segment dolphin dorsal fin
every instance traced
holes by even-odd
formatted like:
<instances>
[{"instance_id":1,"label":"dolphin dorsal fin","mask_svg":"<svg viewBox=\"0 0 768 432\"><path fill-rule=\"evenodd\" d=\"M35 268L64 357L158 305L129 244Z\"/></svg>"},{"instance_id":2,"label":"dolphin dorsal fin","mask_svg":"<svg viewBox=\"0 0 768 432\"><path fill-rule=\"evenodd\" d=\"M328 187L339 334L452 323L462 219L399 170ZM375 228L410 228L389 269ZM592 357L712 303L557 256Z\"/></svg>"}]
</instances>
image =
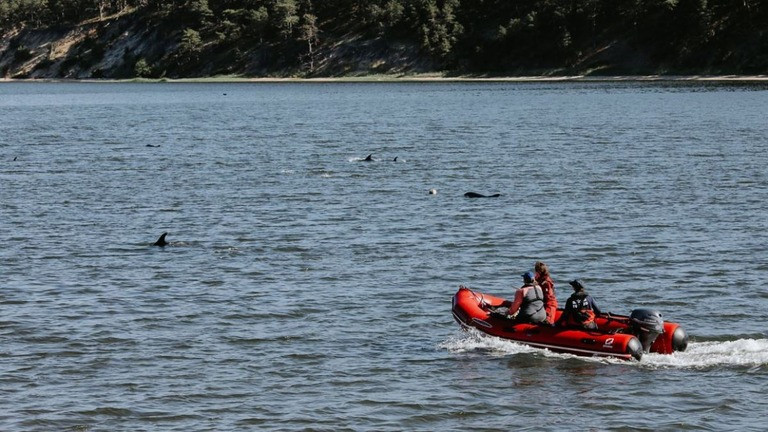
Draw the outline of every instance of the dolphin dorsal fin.
<instances>
[{"instance_id":1,"label":"dolphin dorsal fin","mask_svg":"<svg viewBox=\"0 0 768 432\"><path fill-rule=\"evenodd\" d=\"M153 245L154 246L158 246L163 247L168 244L166 240L165 239L168 233L167 232L163 232L158 239Z\"/></svg>"}]
</instances>

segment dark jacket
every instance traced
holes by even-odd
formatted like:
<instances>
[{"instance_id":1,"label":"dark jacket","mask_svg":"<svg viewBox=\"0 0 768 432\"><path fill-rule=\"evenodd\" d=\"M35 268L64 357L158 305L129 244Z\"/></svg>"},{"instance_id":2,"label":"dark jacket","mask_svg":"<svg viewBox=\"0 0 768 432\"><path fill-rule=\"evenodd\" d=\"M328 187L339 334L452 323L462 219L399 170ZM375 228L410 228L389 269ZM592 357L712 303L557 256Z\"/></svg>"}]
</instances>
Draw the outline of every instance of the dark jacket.
<instances>
[{"instance_id":1,"label":"dark jacket","mask_svg":"<svg viewBox=\"0 0 768 432\"><path fill-rule=\"evenodd\" d=\"M575 327L580 327L588 329L596 329L595 316L602 313L594 300L586 291L581 290L573 293L567 300L563 313L558 322L558 324Z\"/></svg>"}]
</instances>

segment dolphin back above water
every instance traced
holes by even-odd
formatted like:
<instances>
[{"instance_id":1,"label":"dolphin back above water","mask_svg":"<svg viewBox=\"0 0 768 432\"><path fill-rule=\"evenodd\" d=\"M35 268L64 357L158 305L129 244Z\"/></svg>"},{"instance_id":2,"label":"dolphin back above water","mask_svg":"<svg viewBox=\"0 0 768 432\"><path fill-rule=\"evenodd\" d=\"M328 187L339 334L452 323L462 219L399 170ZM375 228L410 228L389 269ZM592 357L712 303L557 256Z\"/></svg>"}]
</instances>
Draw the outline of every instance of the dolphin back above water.
<instances>
[{"instance_id":1,"label":"dolphin back above water","mask_svg":"<svg viewBox=\"0 0 768 432\"><path fill-rule=\"evenodd\" d=\"M500 197L501 194L497 193L492 195L484 195L479 193L473 192L466 192L463 197L470 198L493 198Z\"/></svg>"}]
</instances>

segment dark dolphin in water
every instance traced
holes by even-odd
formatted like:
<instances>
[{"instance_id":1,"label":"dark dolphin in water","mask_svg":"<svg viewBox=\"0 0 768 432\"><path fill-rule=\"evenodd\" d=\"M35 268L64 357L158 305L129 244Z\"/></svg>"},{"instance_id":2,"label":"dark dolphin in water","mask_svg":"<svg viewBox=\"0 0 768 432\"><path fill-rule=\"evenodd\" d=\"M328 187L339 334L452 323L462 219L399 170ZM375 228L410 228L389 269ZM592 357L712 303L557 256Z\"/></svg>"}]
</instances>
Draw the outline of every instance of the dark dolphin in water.
<instances>
[{"instance_id":1,"label":"dark dolphin in water","mask_svg":"<svg viewBox=\"0 0 768 432\"><path fill-rule=\"evenodd\" d=\"M372 154L370 154L364 159L362 160L364 161L369 162L373 161Z\"/></svg>"},{"instance_id":2,"label":"dark dolphin in water","mask_svg":"<svg viewBox=\"0 0 768 432\"><path fill-rule=\"evenodd\" d=\"M464 194L464 197L471 198L493 198L500 197L499 193L487 196L479 193L473 192L468 192Z\"/></svg>"},{"instance_id":3,"label":"dark dolphin in water","mask_svg":"<svg viewBox=\"0 0 768 432\"><path fill-rule=\"evenodd\" d=\"M162 233L158 239L153 245L153 246L157 246L162 247L166 246L168 243L165 239L168 233L166 232L164 233Z\"/></svg>"}]
</instances>

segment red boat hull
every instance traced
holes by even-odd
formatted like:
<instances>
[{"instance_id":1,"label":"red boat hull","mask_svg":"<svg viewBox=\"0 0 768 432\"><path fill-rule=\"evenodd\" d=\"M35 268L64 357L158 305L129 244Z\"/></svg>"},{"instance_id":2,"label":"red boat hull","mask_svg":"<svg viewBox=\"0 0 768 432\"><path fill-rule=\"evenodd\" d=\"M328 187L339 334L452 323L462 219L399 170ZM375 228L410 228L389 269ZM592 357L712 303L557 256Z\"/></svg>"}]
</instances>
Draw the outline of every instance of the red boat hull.
<instances>
[{"instance_id":1,"label":"red boat hull","mask_svg":"<svg viewBox=\"0 0 768 432\"><path fill-rule=\"evenodd\" d=\"M485 294L462 287L453 297L452 310L454 318L464 327L475 328L487 334L539 348L544 348L553 351L585 356L611 357L629 360L633 358L639 360L643 353L642 343L631 332L629 316L603 315L596 318L599 330L593 331L524 323L516 323L510 320L490 313L489 307L500 306L504 299ZM670 354L676 350L684 350L687 343L687 337L677 323L664 322L664 332L658 336L650 348L650 352ZM563 311L558 309L556 319ZM685 344L679 343L682 337Z\"/></svg>"}]
</instances>

